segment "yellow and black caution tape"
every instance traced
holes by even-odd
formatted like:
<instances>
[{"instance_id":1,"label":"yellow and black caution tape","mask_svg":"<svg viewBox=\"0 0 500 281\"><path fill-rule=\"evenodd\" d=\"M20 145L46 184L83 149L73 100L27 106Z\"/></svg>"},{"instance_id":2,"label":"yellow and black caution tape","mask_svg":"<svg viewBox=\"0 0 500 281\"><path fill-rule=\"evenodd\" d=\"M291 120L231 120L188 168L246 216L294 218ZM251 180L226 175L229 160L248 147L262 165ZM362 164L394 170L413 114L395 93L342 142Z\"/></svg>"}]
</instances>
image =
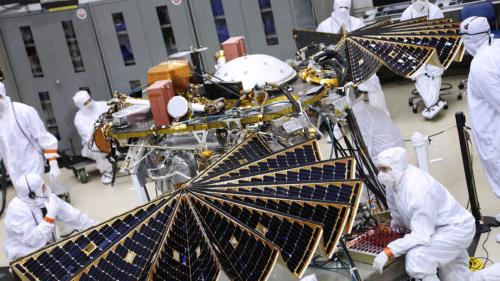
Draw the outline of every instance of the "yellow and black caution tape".
<instances>
[{"instance_id":1,"label":"yellow and black caution tape","mask_svg":"<svg viewBox=\"0 0 500 281\"><path fill-rule=\"evenodd\" d=\"M480 259L476 257L470 257L469 262L469 269L473 272L475 272L481 270L485 267L485 263Z\"/></svg>"}]
</instances>

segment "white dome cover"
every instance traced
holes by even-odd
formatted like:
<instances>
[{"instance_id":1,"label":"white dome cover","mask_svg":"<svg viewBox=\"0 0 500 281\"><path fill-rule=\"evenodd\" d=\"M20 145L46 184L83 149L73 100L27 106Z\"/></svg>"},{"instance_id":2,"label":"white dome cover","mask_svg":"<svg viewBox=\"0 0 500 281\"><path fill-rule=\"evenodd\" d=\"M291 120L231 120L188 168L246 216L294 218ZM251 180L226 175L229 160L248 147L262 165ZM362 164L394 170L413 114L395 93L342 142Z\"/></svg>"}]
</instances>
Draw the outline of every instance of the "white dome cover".
<instances>
[{"instance_id":1,"label":"white dome cover","mask_svg":"<svg viewBox=\"0 0 500 281\"><path fill-rule=\"evenodd\" d=\"M263 85L266 83L275 83L281 85L293 79L296 75L295 70L290 66L277 58L268 55L259 54L249 55L237 58L221 66L215 74L216 78L213 78L213 81L219 81L217 77L228 82L236 82L241 81L245 90L251 89L256 85Z\"/></svg>"}]
</instances>

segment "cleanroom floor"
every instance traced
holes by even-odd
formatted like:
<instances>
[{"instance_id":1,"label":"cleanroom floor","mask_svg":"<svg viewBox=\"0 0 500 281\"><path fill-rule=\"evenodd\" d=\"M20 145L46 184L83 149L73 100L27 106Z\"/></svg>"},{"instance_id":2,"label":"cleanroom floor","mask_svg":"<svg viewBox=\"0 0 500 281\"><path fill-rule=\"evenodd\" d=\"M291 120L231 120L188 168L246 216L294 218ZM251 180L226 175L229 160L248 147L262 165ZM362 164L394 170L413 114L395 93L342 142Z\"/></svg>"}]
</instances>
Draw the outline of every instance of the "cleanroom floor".
<instances>
[{"instance_id":1,"label":"cleanroom floor","mask_svg":"<svg viewBox=\"0 0 500 281\"><path fill-rule=\"evenodd\" d=\"M440 113L433 121L426 121L420 114L413 114L407 100L414 85L408 81L397 81L383 85L383 87L389 108L393 119L399 127L405 139L409 139L414 132L418 131L425 135L433 135L442 131L444 132L431 138L430 153L430 172L438 180L443 183L463 206L467 206L468 196L457 132L455 125L455 112L462 111L467 113L467 96L462 100L457 100L456 96L448 97L449 109ZM63 169L61 178L61 182L70 187L71 202L76 207L86 212L97 221L101 221L124 212L138 205L138 197L129 177L121 177L117 179L114 187L104 186L100 183L100 176L94 171L91 176L91 180L86 184L79 183L70 170ZM494 216L496 213L500 213L500 199L495 197L489 187L483 174L477 155L474 151L474 163L476 183L482 214ZM315 269L309 269L305 275L316 274L319 281L334 280L350 280L346 271L333 272ZM484 245L489 254L489 258L495 262L500 262L500 244L495 242L495 235L500 232L500 227L490 233L489 238ZM3 222L4 214L0 220L0 266L7 266L4 250L5 232ZM285 268L277 266L271 276L270 280L294 280ZM451 82L456 90L459 81L465 76L444 77L443 82ZM481 247L487 235L483 235L477 250L476 257L486 257L488 253ZM357 263L362 275L365 276L371 272L371 265ZM411 143L407 142L411 163L415 164L415 157ZM11 186L8 191L8 202L14 195L14 191ZM326 144L324 150L329 151ZM224 276L220 280L228 280ZM149 193L154 194L153 189Z\"/></svg>"}]
</instances>

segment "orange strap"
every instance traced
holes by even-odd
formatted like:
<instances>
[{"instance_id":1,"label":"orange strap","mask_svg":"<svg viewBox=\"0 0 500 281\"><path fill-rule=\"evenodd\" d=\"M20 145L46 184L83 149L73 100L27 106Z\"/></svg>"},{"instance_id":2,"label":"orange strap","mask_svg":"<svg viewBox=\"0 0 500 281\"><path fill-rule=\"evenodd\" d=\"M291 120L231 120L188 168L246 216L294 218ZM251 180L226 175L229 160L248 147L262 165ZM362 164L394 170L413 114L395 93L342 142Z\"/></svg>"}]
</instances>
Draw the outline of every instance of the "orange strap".
<instances>
[{"instance_id":1,"label":"orange strap","mask_svg":"<svg viewBox=\"0 0 500 281\"><path fill-rule=\"evenodd\" d=\"M55 160L57 160L57 158L49 158L48 160L49 162Z\"/></svg>"},{"instance_id":2,"label":"orange strap","mask_svg":"<svg viewBox=\"0 0 500 281\"><path fill-rule=\"evenodd\" d=\"M394 256L394 254L390 248L386 247L385 249L384 247L384 252L389 258L393 258Z\"/></svg>"},{"instance_id":3,"label":"orange strap","mask_svg":"<svg viewBox=\"0 0 500 281\"><path fill-rule=\"evenodd\" d=\"M58 150L56 149L46 149L48 150L44 150L44 154L57 154Z\"/></svg>"},{"instance_id":4,"label":"orange strap","mask_svg":"<svg viewBox=\"0 0 500 281\"><path fill-rule=\"evenodd\" d=\"M51 218L47 216L44 217L44 221L45 221L52 224L55 222L55 219Z\"/></svg>"}]
</instances>

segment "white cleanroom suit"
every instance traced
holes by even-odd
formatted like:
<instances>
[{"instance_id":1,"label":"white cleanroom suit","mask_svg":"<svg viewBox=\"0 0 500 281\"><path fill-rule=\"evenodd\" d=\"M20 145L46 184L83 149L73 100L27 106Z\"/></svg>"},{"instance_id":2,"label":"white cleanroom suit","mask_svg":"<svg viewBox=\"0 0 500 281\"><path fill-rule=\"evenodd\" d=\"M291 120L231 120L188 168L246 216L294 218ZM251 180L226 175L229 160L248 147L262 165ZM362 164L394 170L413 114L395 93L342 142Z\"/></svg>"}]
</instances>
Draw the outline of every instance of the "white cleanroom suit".
<instances>
[{"instance_id":1,"label":"white cleanroom suit","mask_svg":"<svg viewBox=\"0 0 500 281\"><path fill-rule=\"evenodd\" d=\"M445 106L446 102L439 99L439 96L441 87L442 75L444 70L440 67L428 64L424 64L412 77L415 82L415 86L425 104L426 108L422 113L425 118L430 119L434 118ZM442 11L435 5L427 1L429 0L413 0L411 5L404 11L400 19L402 21L426 16L428 20L440 19L444 17Z\"/></svg>"},{"instance_id":2,"label":"white cleanroom suit","mask_svg":"<svg viewBox=\"0 0 500 281\"><path fill-rule=\"evenodd\" d=\"M0 160L3 160L7 171L11 179L15 179L27 173L35 173L41 176L44 174L44 167L45 159L49 160L50 170L50 177L52 181L56 180L60 174L60 170L57 161L58 153L57 155L58 142L56 138L47 131L37 112L33 107L20 103L12 102L6 94L4 85L0 81Z\"/></svg>"},{"instance_id":3,"label":"white cleanroom suit","mask_svg":"<svg viewBox=\"0 0 500 281\"><path fill-rule=\"evenodd\" d=\"M386 114L378 108L366 103L360 98L354 100L351 109L355 117L364 141L368 149L370 155L374 163L376 163L378 154L389 148L396 147L400 147L405 148L405 144L402 136L398 128L387 114Z\"/></svg>"},{"instance_id":4,"label":"white cleanroom suit","mask_svg":"<svg viewBox=\"0 0 500 281\"><path fill-rule=\"evenodd\" d=\"M468 96L468 105L472 128L474 142L480 158L483 169L489 184L496 196L500 198L500 83L500 40L493 40L490 34L490 27L486 18L482 17L469 17L461 23L461 31L465 48L467 52L474 56L471 65L468 80L467 92ZM500 235L497 235L497 240L500 244ZM498 214L496 219L500 221L500 214Z\"/></svg>"},{"instance_id":5,"label":"white cleanroom suit","mask_svg":"<svg viewBox=\"0 0 500 281\"><path fill-rule=\"evenodd\" d=\"M95 160L98 168L102 175L101 180L103 184L109 184L112 180L112 165L106 157L106 154L100 152L93 143L94 124L100 116L109 109L105 101L93 101L87 91L79 91L74 95L73 100L75 104L79 109L75 116L74 123L81 138L83 148L82 151L82 156Z\"/></svg>"},{"instance_id":6,"label":"white cleanroom suit","mask_svg":"<svg viewBox=\"0 0 500 281\"><path fill-rule=\"evenodd\" d=\"M402 21L422 17L427 17L428 20L431 20L444 18L444 14L439 8L439 7L431 3L427 0L412 0L412 3L403 13L400 20Z\"/></svg>"},{"instance_id":7,"label":"white cleanroom suit","mask_svg":"<svg viewBox=\"0 0 500 281\"><path fill-rule=\"evenodd\" d=\"M356 30L365 26L364 22L357 18L350 16L351 0L335 0L333 6L333 11L330 17L319 24L316 31L330 33L340 33L342 25L346 31L349 32ZM375 73L366 81L358 86L360 90L368 92L369 101L371 105L375 106L389 115L383 91L378 77Z\"/></svg>"},{"instance_id":8,"label":"white cleanroom suit","mask_svg":"<svg viewBox=\"0 0 500 281\"><path fill-rule=\"evenodd\" d=\"M378 177L380 182L386 186L387 203L391 212L392 220L391 225L401 225L411 230L411 233L390 243L385 251L379 254L375 260L374 266L377 270L381 271L389 256L399 257L397 256L405 255L407 273L413 278L425 280L460 281L466 281L473 280L474 275L480 276L480 274L472 274L468 268L468 258L467 249L475 234L475 221L472 215L456 201L446 188L425 172L408 163L407 150L400 148L392 148L382 152L378 157L377 166L380 171ZM440 277L437 279L438 268Z\"/></svg>"},{"instance_id":9,"label":"white cleanroom suit","mask_svg":"<svg viewBox=\"0 0 500 281\"><path fill-rule=\"evenodd\" d=\"M9 204L4 222L6 233L5 249L7 258L9 262L26 255L56 241L55 224L53 223L58 222L64 223L66 228L79 231L83 230L92 226L95 222L84 213L68 204L60 199L51 191L49 186L45 185L41 177L36 174L26 174L15 181L18 188L18 195Z\"/></svg>"}]
</instances>

